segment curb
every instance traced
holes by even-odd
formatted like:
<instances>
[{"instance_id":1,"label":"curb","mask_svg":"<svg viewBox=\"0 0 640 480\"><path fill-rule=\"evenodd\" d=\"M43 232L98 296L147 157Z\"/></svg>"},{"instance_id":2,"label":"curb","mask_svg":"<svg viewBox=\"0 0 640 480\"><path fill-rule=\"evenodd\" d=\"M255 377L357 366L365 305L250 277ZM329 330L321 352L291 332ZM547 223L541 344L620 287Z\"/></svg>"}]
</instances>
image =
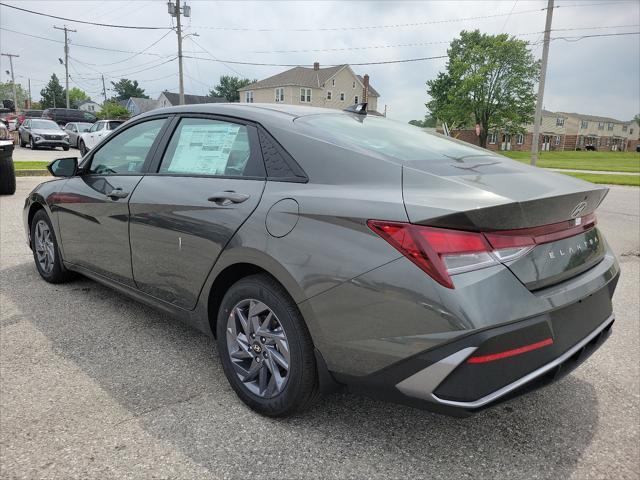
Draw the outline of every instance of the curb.
<instances>
[{"instance_id":1,"label":"curb","mask_svg":"<svg viewBox=\"0 0 640 480\"><path fill-rule=\"evenodd\" d=\"M50 173L46 170L26 170L22 169L20 170L15 170L15 173L16 177L33 176L50 176Z\"/></svg>"}]
</instances>

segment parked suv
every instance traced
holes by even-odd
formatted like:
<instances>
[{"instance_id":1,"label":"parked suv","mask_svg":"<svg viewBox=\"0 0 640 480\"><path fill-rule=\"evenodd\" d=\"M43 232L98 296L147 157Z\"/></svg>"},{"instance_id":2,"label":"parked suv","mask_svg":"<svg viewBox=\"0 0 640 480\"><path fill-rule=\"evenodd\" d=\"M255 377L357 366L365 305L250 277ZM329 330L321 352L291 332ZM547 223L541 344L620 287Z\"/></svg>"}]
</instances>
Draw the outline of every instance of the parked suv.
<instances>
[{"instance_id":1,"label":"parked suv","mask_svg":"<svg viewBox=\"0 0 640 480\"><path fill-rule=\"evenodd\" d=\"M18 123L17 127L18 127L28 118L41 118L42 116L43 110L40 110L31 109L24 111L22 114L18 115Z\"/></svg>"},{"instance_id":2,"label":"parked suv","mask_svg":"<svg viewBox=\"0 0 640 480\"><path fill-rule=\"evenodd\" d=\"M58 124L63 126L70 122L88 122L93 123L98 119L91 113L76 109L56 108L50 108L42 111L42 118L52 120Z\"/></svg>"},{"instance_id":3,"label":"parked suv","mask_svg":"<svg viewBox=\"0 0 640 480\"><path fill-rule=\"evenodd\" d=\"M25 147L28 142L31 149L34 150L40 147L62 147L64 151L69 151L69 136L54 122L50 120L40 119L26 119L24 123L19 127L19 142L21 147Z\"/></svg>"},{"instance_id":4,"label":"parked suv","mask_svg":"<svg viewBox=\"0 0 640 480\"><path fill-rule=\"evenodd\" d=\"M90 150L94 148L101 140L111 134L113 130L114 130L125 122L121 120L100 120L93 124L93 126L86 132L81 134L77 140L77 145L80 151L83 156Z\"/></svg>"}]
</instances>

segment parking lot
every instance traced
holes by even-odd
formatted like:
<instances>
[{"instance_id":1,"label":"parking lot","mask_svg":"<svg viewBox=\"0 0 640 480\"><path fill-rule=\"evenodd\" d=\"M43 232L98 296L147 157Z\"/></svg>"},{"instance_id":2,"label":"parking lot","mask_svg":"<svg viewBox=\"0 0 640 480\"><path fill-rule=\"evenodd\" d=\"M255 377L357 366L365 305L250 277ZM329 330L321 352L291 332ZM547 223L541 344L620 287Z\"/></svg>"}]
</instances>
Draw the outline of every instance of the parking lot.
<instances>
[{"instance_id":1,"label":"parking lot","mask_svg":"<svg viewBox=\"0 0 640 480\"><path fill-rule=\"evenodd\" d=\"M65 285L50 285L38 278L22 227L21 210L26 195L41 179L21 176L15 196L0 198L0 478L281 478L432 478L637 479L640 474L640 410L639 299L640 257L640 189L614 186L598 213L599 225L621 261L622 276L613 302L617 318L610 340L577 370L559 382L466 419L451 418L340 392L323 398L311 411L287 420L266 419L252 412L235 397L219 365L214 341L157 312L89 280L81 279Z\"/></svg>"},{"instance_id":2,"label":"parking lot","mask_svg":"<svg viewBox=\"0 0 640 480\"><path fill-rule=\"evenodd\" d=\"M58 158L73 156L81 157L79 150L77 148L71 147L69 151L65 152L61 148L51 149L48 148L32 150L28 147L21 147L16 145L13 154L13 160L18 162L21 161L42 161L49 162Z\"/></svg>"}]
</instances>

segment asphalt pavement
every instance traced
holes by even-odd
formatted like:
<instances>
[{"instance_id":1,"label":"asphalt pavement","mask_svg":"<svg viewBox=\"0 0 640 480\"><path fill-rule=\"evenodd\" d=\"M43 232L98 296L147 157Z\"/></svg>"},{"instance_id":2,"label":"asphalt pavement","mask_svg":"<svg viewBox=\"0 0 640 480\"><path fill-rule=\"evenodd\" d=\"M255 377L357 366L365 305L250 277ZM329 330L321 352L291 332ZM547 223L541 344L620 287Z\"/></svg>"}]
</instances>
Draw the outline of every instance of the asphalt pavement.
<instances>
[{"instance_id":1,"label":"asphalt pavement","mask_svg":"<svg viewBox=\"0 0 640 480\"><path fill-rule=\"evenodd\" d=\"M64 478L307 479L422 479L639 479L640 358L639 347L640 188L614 187L598 212L599 225L621 260L622 274L614 300L617 319L610 339L578 369L557 383L462 420L340 392L326 397L307 413L285 420L266 419L245 408L229 387L220 366L214 341L164 315L84 278L65 285L50 285L38 278L22 227L21 210L25 196L42 178L21 177L14 197L0 197L0 478Z\"/></svg>"}]
</instances>

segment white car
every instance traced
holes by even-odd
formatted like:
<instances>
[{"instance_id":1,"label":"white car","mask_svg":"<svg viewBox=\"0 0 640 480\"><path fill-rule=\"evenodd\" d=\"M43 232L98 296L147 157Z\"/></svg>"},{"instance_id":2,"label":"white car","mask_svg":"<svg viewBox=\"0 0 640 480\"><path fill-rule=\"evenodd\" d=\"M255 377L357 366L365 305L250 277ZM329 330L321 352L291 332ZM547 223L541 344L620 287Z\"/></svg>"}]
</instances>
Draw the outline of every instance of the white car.
<instances>
[{"instance_id":1,"label":"white car","mask_svg":"<svg viewBox=\"0 0 640 480\"><path fill-rule=\"evenodd\" d=\"M92 149L104 138L111 134L120 125L125 122L121 120L99 120L93 124L93 126L86 132L80 135L78 142L78 147L83 157L88 151Z\"/></svg>"}]
</instances>

